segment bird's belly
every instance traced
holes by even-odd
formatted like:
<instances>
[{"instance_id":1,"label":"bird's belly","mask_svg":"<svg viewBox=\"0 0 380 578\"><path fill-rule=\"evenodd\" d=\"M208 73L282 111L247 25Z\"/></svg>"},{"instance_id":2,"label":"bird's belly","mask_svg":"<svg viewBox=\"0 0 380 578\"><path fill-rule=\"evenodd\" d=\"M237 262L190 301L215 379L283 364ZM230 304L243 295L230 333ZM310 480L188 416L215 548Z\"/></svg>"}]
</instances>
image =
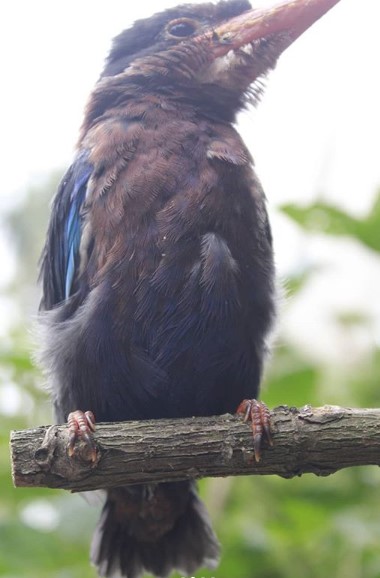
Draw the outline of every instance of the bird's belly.
<instances>
[{"instance_id":1,"label":"bird's belly","mask_svg":"<svg viewBox=\"0 0 380 578\"><path fill-rule=\"evenodd\" d=\"M57 405L64 408L64 413L79 409L93 411L98 421L115 421L218 414L234 411L242 399L257 397L265 348L265 339L273 314L271 277L265 274L261 265L253 263L249 268L234 260L226 240L214 233L207 233L193 243L178 243L163 256L157 256L156 243L150 248L146 246L139 265L132 259L124 260L125 267L111 268L98 286L94 288L67 328L71 336L64 341L71 346L66 356L56 356L54 361L63 386L59 385L62 395ZM63 360L69 355L72 359L69 372ZM138 255L137 249L130 254Z\"/></svg>"},{"instance_id":2,"label":"bird's belly","mask_svg":"<svg viewBox=\"0 0 380 578\"><path fill-rule=\"evenodd\" d=\"M150 269L141 267L142 274L131 288L130 264L123 270L122 278L112 283L113 292L105 291L99 307L114 313L108 324L109 333L102 336L105 352L99 373L103 375L101 387L107 400L104 413L107 419L119 420L217 414L234 411L242 399L257 396L265 351L265 339L273 314L271 278L263 274L258 265L244 267L233 258L226 241L213 232L200 236L200 241L191 245L179 243L161 259L153 261ZM104 318L104 314L96 310L95 318Z\"/></svg>"}]
</instances>

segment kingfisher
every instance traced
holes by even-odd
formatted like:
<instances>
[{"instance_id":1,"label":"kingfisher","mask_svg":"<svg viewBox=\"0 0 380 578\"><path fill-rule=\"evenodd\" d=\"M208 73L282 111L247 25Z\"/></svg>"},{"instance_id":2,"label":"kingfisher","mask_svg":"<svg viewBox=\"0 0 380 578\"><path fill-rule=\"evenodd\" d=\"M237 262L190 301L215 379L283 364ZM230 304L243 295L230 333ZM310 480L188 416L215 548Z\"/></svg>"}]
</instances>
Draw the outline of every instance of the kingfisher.
<instances>
[{"instance_id":1,"label":"kingfisher","mask_svg":"<svg viewBox=\"0 0 380 578\"><path fill-rule=\"evenodd\" d=\"M54 200L41 265L43 294L40 307L41 361L51 392L57 423L68 423L69 438L68 455L75 459L79 438L87 444L91 461L96 459L96 447L92 434L96 421L117 421L216 415L238 410L251 423L256 460L271 441L269 413L264 403L257 400L270 331L275 317L275 278L271 231L262 187L255 172L252 158L235 127L236 113L260 100L265 76L273 68L282 52L339 0L284 0L270 7L252 8L248 0L222 0L217 3L185 4L137 21L115 38L103 70L88 101L73 162L63 178ZM193 481L109 488L91 547L91 559L101 577L139 578L146 572L165 578L175 569L190 577L200 566L216 567L221 549Z\"/></svg>"}]
</instances>

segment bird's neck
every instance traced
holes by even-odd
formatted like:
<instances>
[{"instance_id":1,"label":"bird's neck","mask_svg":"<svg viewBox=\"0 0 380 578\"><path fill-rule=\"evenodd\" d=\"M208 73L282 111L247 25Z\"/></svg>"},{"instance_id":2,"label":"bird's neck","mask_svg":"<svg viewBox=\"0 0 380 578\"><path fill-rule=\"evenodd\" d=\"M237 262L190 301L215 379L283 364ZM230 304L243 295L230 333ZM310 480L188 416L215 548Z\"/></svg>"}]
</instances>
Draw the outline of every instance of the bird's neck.
<instances>
[{"instance_id":1,"label":"bird's neck","mask_svg":"<svg viewBox=\"0 0 380 578\"><path fill-rule=\"evenodd\" d=\"M132 119L141 119L153 107L175 111L180 110L183 116L189 115L193 117L208 118L215 122L230 123L234 122L238 111L244 107L244 101L231 91L204 84L201 89L190 84L181 86L175 88L168 83L166 86L143 85L137 77L133 83L131 79L127 82L121 77L106 78L100 81L91 95L86 108L84 121L82 127L80 141L90 128L103 119L122 114Z\"/></svg>"}]
</instances>

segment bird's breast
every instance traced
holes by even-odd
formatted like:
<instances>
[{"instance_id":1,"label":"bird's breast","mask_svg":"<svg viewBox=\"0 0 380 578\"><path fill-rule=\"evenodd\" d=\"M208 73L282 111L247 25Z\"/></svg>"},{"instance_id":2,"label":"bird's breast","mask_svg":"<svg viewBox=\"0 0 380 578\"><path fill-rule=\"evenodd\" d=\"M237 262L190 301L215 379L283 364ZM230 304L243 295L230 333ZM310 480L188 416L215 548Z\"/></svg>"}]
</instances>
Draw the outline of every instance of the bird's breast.
<instances>
[{"instance_id":1,"label":"bird's breast","mask_svg":"<svg viewBox=\"0 0 380 578\"><path fill-rule=\"evenodd\" d=\"M113 289L108 298L116 302L117 324L136 343L163 366L168 367L176 359L186 354L195 343L211 340L219 344L215 356L226 355L226 342L230 343L239 330L245 334L254 314L255 305L266 293L265 285L270 285L271 251L262 217L266 215L261 189L256 190L250 157L240 138L231 126L212 123L206 119L184 118L162 112L139 121L117 118L108 120L95 128L87 143L95 169L88 202L91 208L88 212L94 237L94 258L97 264L94 268L93 285L105 283ZM222 331L229 332L229 338L219 338Z\"/></svg>"}]
</instances>

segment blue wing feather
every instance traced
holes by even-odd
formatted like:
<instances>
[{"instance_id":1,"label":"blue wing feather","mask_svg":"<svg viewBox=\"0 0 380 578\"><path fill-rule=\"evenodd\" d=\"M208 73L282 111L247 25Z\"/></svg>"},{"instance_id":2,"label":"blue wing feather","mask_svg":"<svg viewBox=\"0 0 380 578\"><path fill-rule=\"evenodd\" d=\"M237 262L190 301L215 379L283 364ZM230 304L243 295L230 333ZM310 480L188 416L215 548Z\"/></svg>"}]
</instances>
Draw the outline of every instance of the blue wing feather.
<instances>
[{"instance_id":1,"label":"blue wing feather","mask_svg":"<svg viewBox=\"0 0 380 578\"><path fill-rule=\"evenodd\" d=\"M41 304L41 309L50 309L59 303L67 299L72 295L74 282L78 271L79 259L79 250L82 232L82 210L88 190L88 183L94 168L88 159L88 151L82 151L76 158L62 180L53 204L52 215L42 261L41 275L43 282L43 296Z\"/></svg>"},{"instance_id":2,"label":"blue wing feather","mask_svg":"<svg viewBox=\"0 0 380 578\"><path fill-rule=\"evenodd\" d=\"M70 297L72 287L78 263L78 258L82 229L81 209L85 200L87 192L87 184L92 172L92 166L86 161L82 159L75 171L74 187L70 196L71 204L69 214L67 218L65 233L65 251L67 251L66 261L65 286L65 300Z\"/></svg>"}]
</instances>

